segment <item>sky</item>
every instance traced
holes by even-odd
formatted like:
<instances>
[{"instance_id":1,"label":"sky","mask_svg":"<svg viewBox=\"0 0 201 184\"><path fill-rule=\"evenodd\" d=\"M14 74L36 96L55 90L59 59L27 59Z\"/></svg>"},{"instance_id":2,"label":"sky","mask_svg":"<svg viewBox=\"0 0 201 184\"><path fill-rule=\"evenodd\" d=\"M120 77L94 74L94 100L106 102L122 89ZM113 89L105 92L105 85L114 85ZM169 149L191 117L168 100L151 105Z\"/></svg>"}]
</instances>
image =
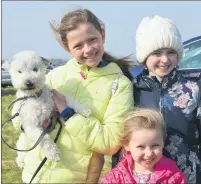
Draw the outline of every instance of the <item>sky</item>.
<instances>
[{"instance_id":1,"label":"sky","mask_svg":"<svg viewBox=\"0 0 201 184\"><path fill-rule=\"evenodd\" d=\"M135 33L138 26L143 17L158 15L172 19L176 24L182 36L182 41L185 41L193 37L201 35L201 9L201 2L197 1L128 1L2 1L2 21L1 25L2 27L1 31L2 41L2 59L11 59L13 55L22 50L32 50L40 53L41 56L48 58L70 59L70 55L64 50L54 38L49 26L49 21L54 21L59 22L60 18L68 11L77 6L81 6L90 10L100 19L106 24L106 35L105 50L117 57L123 57L135 53Z\"/></svg>"}]
</instances>

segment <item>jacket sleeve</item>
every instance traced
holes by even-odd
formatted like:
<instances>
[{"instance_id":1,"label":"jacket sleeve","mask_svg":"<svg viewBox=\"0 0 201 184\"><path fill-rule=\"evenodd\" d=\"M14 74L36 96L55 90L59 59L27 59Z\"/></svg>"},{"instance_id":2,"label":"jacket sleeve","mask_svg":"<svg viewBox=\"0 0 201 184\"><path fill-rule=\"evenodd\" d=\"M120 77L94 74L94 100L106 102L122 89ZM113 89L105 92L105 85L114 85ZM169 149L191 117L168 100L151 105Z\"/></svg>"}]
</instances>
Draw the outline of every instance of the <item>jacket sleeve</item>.
<instances>
[{"instance_id":1,"label":"jacket sleeve","mask_svg":"<svg viewBox=\"0 0 201 184\"><path fill-rule=\"evenodd\" d=\"M117 152L120 146L118 135L121 129L120 125L123 121L125 114L132 110L134 106L133 97L133 92L132 83L124 77L124 81L119 80L119 86L115 94L111 98L109 102L108 106L104 114L104 116L101 122L96 118L91 116L87 118L79 114L76 114L69 119L66 124L66 130L73 136L77 138L81 141L86 145L88 145L91 150L104 154L113 154Z\"/></svg>"},{"instance_id":2,"label":"jacket sleeve","mask_svg":"<svg viewBox=\"0 0 201 184\"><path fill-rule=\"evenodd\" d=\"M67 120L65 124L65 130L67 130L71 136L75 137L88 146L92 150L104 154L113 154L117 152L120 147L118 136L119 131L120 132L121 128L120 124L123 122L125 114L133 109L134 105L133 98L133 88L132 84L125 76L121 76L118 83L119 85L117 90L115 94L111 97L106 110L103 118L100 122L96 117L91 116L87 118L77 113ZM51 81L46 81L47 85L51 87Z\"/></svg>"}]
</instances>

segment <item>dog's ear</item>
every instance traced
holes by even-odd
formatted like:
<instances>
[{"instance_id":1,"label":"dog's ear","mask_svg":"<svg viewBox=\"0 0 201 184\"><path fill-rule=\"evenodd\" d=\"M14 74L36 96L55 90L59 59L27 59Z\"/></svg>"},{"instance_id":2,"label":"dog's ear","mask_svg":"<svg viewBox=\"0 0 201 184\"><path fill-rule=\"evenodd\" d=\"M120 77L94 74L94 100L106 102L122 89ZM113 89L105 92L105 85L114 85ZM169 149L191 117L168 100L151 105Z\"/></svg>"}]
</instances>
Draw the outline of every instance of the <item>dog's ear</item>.
<instances>
[{"instance_id":1,"label":"dog's ear","mask_svg":"<svg viewBox=\"0 0 201 184\"><path fill-rule=\"evenodd\" d=\"M46 66L48 66L52 64L53 63L49 60L43 57L41 57L42 60Z\"/></svg>"}]
</instances>

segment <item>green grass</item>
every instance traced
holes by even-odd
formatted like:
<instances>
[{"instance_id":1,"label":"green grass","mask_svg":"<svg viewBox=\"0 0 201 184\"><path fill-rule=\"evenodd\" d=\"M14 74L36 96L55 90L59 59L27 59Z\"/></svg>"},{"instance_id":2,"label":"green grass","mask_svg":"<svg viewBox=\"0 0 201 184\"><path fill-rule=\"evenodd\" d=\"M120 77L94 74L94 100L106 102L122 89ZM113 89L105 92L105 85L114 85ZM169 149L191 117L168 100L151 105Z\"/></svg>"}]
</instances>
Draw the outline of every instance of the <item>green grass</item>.
<instances>
[{"instance_id":1,"label":"green grass","mask_svg":"<svg viewBox=\"0 0 201 184\"><path fill-rule=\"evenodd\" d=\"M2 184L11 183L22 183L21 176L21 171L17 166L15 161L16 157L17 156L16 151L12 150L5 145L3 141L2 144L2 180ZM3 127L2 131L2 135L11 146L16 147L16 143L18 139L20 132L15 130L11 122L9 122ZM11 101L15 99L15 95L5 95L7 96L2 96L2 122L5 122L10 116L10 111L6 111L6 107ZM102 176L111 169L111 156L105 156L105 164L103 169L101 175ZM13 89L9 87L8 89L6 88L1 89L3 90L10 90L12 91Z\"/></svg>"},{"instance_id":2,"label":"green grass","mask_svg":"<svg viewBox=\"0 0 201 184\"><path fill-rule=\"evenodd\" d=\"M2 179L2 183L22 183L21 178L21 171L17 166L15 161L16 155L16 151L12 150L5 145L4 142L0 142L2 143L2 176L1 174ZM16 147L16 142L18 139L20 132L15 130L11 122L9 122L3 127L2 131L2 135L4 138L11 146ZM2 97L2 122L5 122L10 116L10 111L6 111L6 107L14 98L15 100L15 95L7 95Z\"/></svg>"}]
</instances>

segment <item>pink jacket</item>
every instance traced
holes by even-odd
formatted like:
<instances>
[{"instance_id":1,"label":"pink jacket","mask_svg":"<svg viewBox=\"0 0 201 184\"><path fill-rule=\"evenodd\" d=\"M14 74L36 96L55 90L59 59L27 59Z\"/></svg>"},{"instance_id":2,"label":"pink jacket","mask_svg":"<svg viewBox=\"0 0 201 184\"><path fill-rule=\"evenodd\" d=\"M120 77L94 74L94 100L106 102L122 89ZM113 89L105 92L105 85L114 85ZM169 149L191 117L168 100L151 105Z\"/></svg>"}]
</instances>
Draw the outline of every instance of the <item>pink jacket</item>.
<instances>
[{"instance_id":1,"label":"pink jacket","mask_svg":"<svg viewBox=\"0 0 201 184\"><path fill-rule=\"evenodd\" d=\"M164 156L163 156L161 160L156 164L155 171L152 176L152 177L149 182L153 184L157 183L168 184L183 184L187 183L187 182L184 176L181 172L176 165L174 161ZM128 153L125 153L122 159L117 165L116 167L109 172L102 178L100 183L103 184L125 184L123 183L130 184L137 184L133 176L133 172L132 170L134 162L130 153L131 152L126 152Z\"/></svg>"}]
</instances>

